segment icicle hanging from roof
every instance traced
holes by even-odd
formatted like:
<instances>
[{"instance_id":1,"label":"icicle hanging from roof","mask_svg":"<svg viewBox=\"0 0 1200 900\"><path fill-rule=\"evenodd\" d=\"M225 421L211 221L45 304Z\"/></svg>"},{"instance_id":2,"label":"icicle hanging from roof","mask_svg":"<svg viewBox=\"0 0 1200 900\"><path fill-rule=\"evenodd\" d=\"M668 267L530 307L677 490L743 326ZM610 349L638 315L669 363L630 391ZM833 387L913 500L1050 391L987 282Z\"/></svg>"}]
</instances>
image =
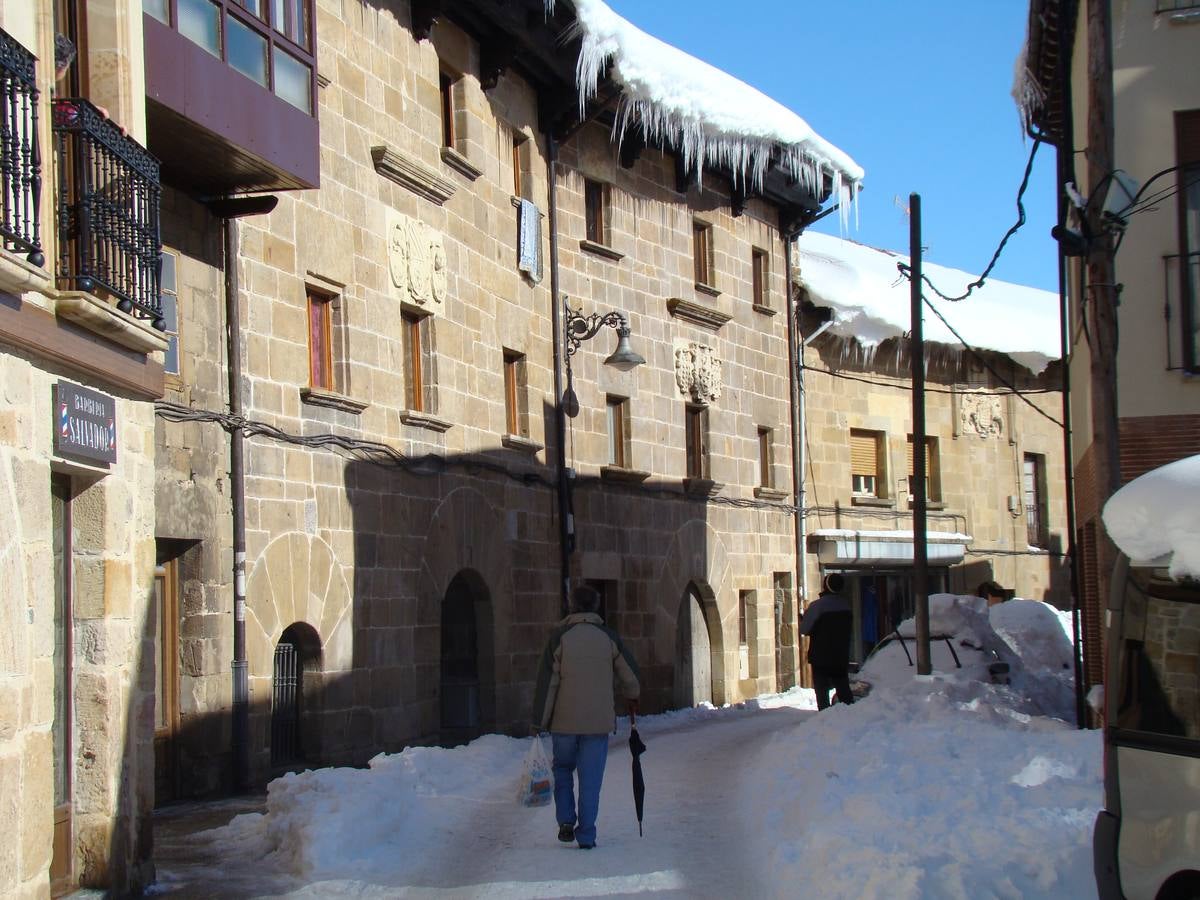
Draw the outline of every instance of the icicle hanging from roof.
<instances>
[{"instance_id":1,"label":"icicle hanging from roof","mask_svg":"<svg viewBox=\"0 0 1200 900\"><path fill-rule=\"evenodd\" d=\"M846 228L851 207L857 211L857 195L864 171L845 153L816 134L804 120L785 107L736 78L641 31L615 13L600 0L575 0L578 32L583 42L576 69L581 115L611 62L613 79L622 86L613 135L619 144L630 127L639 127L648 143L664 142L678 147L686 167L702 175L705 165L729 169L735 182L760 189L772 159L819 198L827 180L840 205L841 224ZM555 0L544 0L547 14L552 14Z\"/></svg>"},{"instance_id":2,"label":"icicle hanging from roof","mask_svg":"<svg viewBox=\"0 0 1200 900\"><path fill-rule=\"evenodd\" d=\"M1028 134L1035 113L1041 108L1045 100L1044 90L1030 71L1028 65L1028 53L1029 45L1027 36L1015 61L1013 85L1011 91L1012 96L1017 106L1023 133Z\"/></svg>"}]
</instances>

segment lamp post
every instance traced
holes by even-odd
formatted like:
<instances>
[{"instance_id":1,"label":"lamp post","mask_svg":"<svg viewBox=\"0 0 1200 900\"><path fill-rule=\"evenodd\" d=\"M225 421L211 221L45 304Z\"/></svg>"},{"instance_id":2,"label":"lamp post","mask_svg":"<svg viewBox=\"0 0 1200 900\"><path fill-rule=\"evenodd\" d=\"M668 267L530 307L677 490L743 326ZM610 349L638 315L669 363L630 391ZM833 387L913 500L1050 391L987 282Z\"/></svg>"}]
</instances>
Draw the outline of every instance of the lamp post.
<instances>
[{"instance_id":1,"label":"lamp post","mask_svg":"<svg viewBox=\"0 0 1200 900\"><path fill-rule=\"evenodd\" d=\"M574 549L575 541L571 487L574 471L566 466L566 417L574 418L579 412L578 400L574 390L571 360L584 342L594 338L605 326L617 331L618 341L614 351L603 362L623 372L645 363L645 359L631 348L629 337L631 332L627 316L619 311L586 315L570 307L568 298L564 295L562 302L567 385L556 405L559 486L558 495L560 535L560 597L563 615L568 612L568 588L570 572L570 557Z\"/></svg>"}]
</instances>

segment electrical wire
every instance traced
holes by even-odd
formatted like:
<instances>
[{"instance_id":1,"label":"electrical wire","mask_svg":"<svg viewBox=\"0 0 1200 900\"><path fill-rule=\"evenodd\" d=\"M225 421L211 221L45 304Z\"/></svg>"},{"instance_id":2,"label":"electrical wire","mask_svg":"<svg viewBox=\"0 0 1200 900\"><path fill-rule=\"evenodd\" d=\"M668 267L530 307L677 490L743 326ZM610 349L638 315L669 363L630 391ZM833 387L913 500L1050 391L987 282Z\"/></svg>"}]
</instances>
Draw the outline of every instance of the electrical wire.
<instances>
[{"instance_id":1,"label":"electrical wire","mask_svg":"<svg viewBox=\"0 0 1200 900\"><path fill-rule=\"evenodd\" d=\"M800 368L839 379L876 386L908 391L912 389L908 385L868 378L802 364ZM1007 396L1015 392L1030 394L1043 394L1060 393L1056 390L1051 388L994 390L985 388L978 389L969 388L971 395L994 396ZM926 387L926 392L930 393L950 395L962 395L964 389Z\"/></svg>"},{"instance_id":2,"label":"electrical wire","mask_svg":"<svg viewBox=\"0 0 1200 900\"><path fill-rule=\"evenodd\" d=\"M1001 239L989 262L979 277L968 285L963 293L957 296L950 296L944 293L922 272L922 281L943 300L957 302L967 299L975 289L982 287L997 263L1007 243L1026 222L1026 214L1023 202L1023 197L1028 187L1036 154L1043 140L1040 134L1033 137L1033 142L1016 198L1017 220L1006 232ZM911 278L911 268L909 264L901 262L896 265L904 277Z\"/></svg>"}]
</instances>

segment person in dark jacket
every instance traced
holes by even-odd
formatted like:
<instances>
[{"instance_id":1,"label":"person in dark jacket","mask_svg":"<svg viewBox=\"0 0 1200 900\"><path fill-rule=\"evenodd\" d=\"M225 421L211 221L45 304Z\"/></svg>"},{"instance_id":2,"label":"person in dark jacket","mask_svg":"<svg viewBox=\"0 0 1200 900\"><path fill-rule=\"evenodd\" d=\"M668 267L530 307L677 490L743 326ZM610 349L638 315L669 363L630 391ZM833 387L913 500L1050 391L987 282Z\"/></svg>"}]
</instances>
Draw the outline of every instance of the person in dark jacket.
<instances>
[{"instance_id":1,"label":"person in dark jacket","mask_svg":"<svg viewBox=\"0 0 1200 900\"><path fill-rule=\"evenodd\" d=\"M825 576L824 590L815 602L810 605L801 617L800 634L810 636L808 655L819 711L830 706L829 691L835 688L838 700L846 705L854 702L848 678L850 646L853 623L853 615L849 604L843 595L845 580L841 574L831 573Z\"/></svg>"},{"instance_id":2,"label":"person in dark jacket","mask_svg":"<svg viewBox=\"0 0 1200 900\"><path fill-rule=\"evenodd\" d=\"M561 621L551 636L541 658L534 704L535 727L552 732L554 791L559 841L576 841L581 849L590 849L596 845L596 820L608 746L608 731L615 731L614 680L632 713L636 711L640 690L636 663L615 632L605 626L598 612L601 598L593 588L581 585L572 593L571 614ZM574 782L578 773L578 808L575 801Z\"/></svg>"}]
</instances>

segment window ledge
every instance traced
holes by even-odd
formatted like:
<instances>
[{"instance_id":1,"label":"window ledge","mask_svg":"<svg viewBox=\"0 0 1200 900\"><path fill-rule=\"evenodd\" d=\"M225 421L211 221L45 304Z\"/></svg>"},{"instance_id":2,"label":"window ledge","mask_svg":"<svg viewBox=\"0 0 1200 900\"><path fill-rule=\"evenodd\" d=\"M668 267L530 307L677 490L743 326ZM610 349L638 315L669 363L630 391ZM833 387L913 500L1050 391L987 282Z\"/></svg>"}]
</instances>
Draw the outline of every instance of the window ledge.
<instances>
[{"instance_id":1,"label":"window ledge","mask_svg":"<svg viewBox=\"0 0 1200 900\"><path fill-rule=\"evenodd\" d=\"M710 307L698 304L679 298L669 298L666 302L667 308L670 315L690 322L713 331L717 331L733 317Z\"/></svg>"},{"instance_id":2,"label":"window ledge","mask_svg":"<svg viewBox=\"0 0 1200 900\"><path fill-rule=\"evenodd\" d=\"M0 248L0 289L19 294L29 291L45 293L53 289L53 280L48 270L43 267L33 265L25 257Z\"/></svg>"},{"instance_id":3,"label":"window ledge","mask_svg":"<svg viewBox=\"0 0 1200 900\"><path fill-rule=\"evenodd\" d=\"M339 393L319 388L310 387L300 389L300 399L307 404L335 409L359 415L370 404L359 401Z\"/></svg>"},{"instance_id":4,"label":"window ledge","mask_svg":"<svg viewBox=\"0 0 1200 900\"><path fill-rule=\"evenodd\" d=\"M544 449L544 445L526 437L513 434L504 434L500 440L503 446L532 456Z\"/></svg>"},{"instance_id":5,"label":"window ledge","mask_svg":"<svg viewBox=\"0 0 1200 900\"><path fill-rule=\"evenodd\" d=\"M756 303L752 305L752 310L757 313L770 316L776 315L778 311L772 307Z\"/></svg>"},{"instance_id":6,"label":"window ledge","mask_svg":"<svg viewBox=\"0 0 1200 900\"><path fill-rule=\"evenodd\" d=\"M422 163L387 146L381 145L372 147L371 154L377 173L414 193L439 205L443 205L455 192L456 186L453 182L442 177Z\"/></svg>"},{"instance_id":7,"label":"window ledge","mask_svg":"<svg viewBox=\"0 0 1200 900\"><path fill-rule=\"evenodd\" d=\"M684 478L682 484L685 493L691 496L701 496L712 497L717 495L724 489L725 485L706 478Z\"/></svg>"},{"instance_id":8,"label":"window ledge","mask_svg":"<svg viewBox=\"0 0 1200 900\"><path fill-rule=\"evenodd\" d=\"M612 465L601 466L600 473L602 480L631 483L641 483L649 477L650 472Z\"/></svg>"},{"instance_id":9,"label":"window ledge","mask_svg":"<svg viewBox=\"0 0 1200 900\"><path fill-rule=\"evenodd\" d=\"M940 501L926 500L926 509L936 511L944 510L946 507L945 501ZM915 508L915 502L913 498L909 496L908 501L908 508L911 510Z\"/></svg>"},{"instance_id":10,"label":"window ledge","mask_svg":"<svg viewBox=\"0 0 1200 900\"><path fill-rule=\"evenodd\" d=\"M453 147L443 146L441 150L441 158L447 165L472 181L476 181L484 172L474 165L468 158Z\"/></svg>"},{"instance_id":11,"label":"window ledge","mask_svg":"<svg viewBox=\"0 0 1200 900\"><path fill-rule=\"evenodd\" d=\"M713 297L719 297L721 293L720 290L708 284L699 282L695 282L694 287L697 292L703 294Z\"/></svg>"},{"instance_id":12,"label":"window ledge","mask_svg":"<svg viewBox=\"0 0 1200 900\"><path fill-rule=\"evenodd\" d=\"M784 490L762 486L754 487L754 496L759 499L774 501L784 501L790 496L789 492Z\"/></svg>"},{"instance_id":13,"label":"window ledge","mask_svg":"<svg viewBox=\"0 0 1200 900\"><path fill-rule=\"evenodd\" d=\"M104 336L129 349L142 353L165 351L168 345L168 335L153 328L148 323L136 319L113 306L86 292L70 291L58 293L56 297L55 312L59 317L70 320L95 333Z\"/></svg>"},{"instance_id":14,"label":"window ledge","mask_svg":"<svg viewBox=\"0 0 1200 900\"><path fill-rule=\"evenodd\" d=\"M851 505L856 506L887 508L894 508L895 504L894 500L888 498L884 498L861 496L851 496Z\"/></svg>"},{"instance_id":15,"label":"window ledge","mask_svg":"<svg viewBox=\"0 0 1200 900\"><path fill-rule=\"evenodd\" d=\"M599 256L615 261L619 261L624 258L624 254L609 246L585 239L579 241L580 250Z\"/></svg>"},{"instance_id":16,"label":"window ledge","mask_svg":"<svg viewBox=\"0 0 1200 900\"><path fill-rule=\"evenodd\" d=\"M401 421L405 424L440 433L444 433L452 427L453 423L430 414L411 410L402 410L399 415Z\"/></svg>"}]
</instances>

